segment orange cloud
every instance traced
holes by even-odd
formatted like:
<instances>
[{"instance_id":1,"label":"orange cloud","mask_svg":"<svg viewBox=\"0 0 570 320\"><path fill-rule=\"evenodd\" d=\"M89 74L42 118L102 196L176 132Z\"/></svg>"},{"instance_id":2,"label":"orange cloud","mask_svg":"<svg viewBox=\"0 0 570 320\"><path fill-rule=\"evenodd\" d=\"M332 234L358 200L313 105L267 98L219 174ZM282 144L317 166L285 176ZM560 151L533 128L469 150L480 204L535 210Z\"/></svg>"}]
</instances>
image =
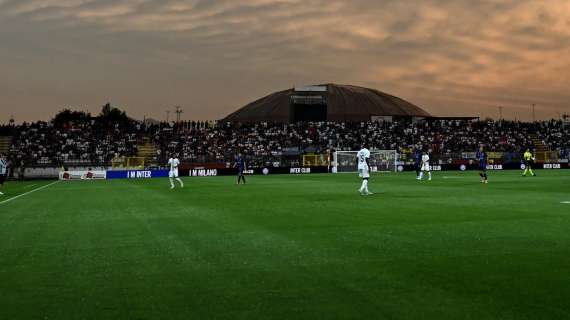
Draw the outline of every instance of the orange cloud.
<instances>
[{"instance_id":1,"label":"orange cloud","mask_svg":"<svg viewBox=\"0 0 570 320\"><path fill-rule=\"evenodd\" d=\"M160 113L149 100L182 105L188 100L201 102L190 114L198 118L218 118L261 94L303 83L340 82L371 86L400 95L437 113L452 110L472 114L499 105L524 108L531 103L539 103L546 117L566 110L570 83L570 3L565 0L538 1L528 0L483 1L473 0L450 1L436 0L419 1L317 0L165 0L161 1L121 0L0 0L0 39L4 40L0 66L16 78L25 78L33 69L15 67L20 64L45 70L57 70L68 96L76 96L72 88L80 76L89 79L93 87L84 89L89 104L101 103L101 94L115 97L135 106L132 111L138 115ZM67 100L47 95L53 109L59 108ZM29 99L12 95L12 108ZM143 70L158 80L146 79L135 70ZM154 90L136 90L151 82ZM52 86L47 78L37 85ZM125 83L132 83L122 91L118 90ZM201 88L189 94L187 88ZM219 87L227 91L220 95ZM166 85L173 80L177 85Z\"/></svg>"}]
</instances>

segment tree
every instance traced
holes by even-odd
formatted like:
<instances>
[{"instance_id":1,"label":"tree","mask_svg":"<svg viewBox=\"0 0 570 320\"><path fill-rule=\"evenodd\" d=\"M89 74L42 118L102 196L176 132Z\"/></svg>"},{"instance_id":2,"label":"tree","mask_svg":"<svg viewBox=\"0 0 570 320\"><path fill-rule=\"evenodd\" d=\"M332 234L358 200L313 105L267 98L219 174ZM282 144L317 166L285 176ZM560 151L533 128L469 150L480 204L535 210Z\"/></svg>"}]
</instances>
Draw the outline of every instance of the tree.
<instances>
[{"instance_id":1,"label":"tree","mask_svg":"<svg viewBox=\"0 0 570 320\"><path fill-rule=\"evenodd\" d=\"M92 117L89 113L82 111L74 111L68 108L62 110L56 114L53 120L54 126L61 127L67 124L75 122L82 122L87 121Z\"/></svg>"},{"instance_id":2,"label":"tree","mask_svg":"<svg viewBox=\"0 0 570 320\"><path fill-rule=\"evenodd\" d=\"M100 114L98 118L104 123L118 123L122 124L126 123L130 120L129 119L125 111L121 111L120 109L114 107L109 103L108 103L103 106Z\"/></svg>"}]
</instances>

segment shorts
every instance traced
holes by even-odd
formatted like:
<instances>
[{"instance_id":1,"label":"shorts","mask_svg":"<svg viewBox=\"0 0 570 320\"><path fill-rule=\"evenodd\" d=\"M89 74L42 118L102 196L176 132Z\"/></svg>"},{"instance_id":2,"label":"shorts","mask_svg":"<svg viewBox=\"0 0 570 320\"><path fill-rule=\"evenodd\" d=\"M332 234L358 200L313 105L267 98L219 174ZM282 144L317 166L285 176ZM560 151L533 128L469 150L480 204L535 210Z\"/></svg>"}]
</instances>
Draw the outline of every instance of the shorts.
<instances>
[{"instance_id":1,"label":"shorts","mask_svg":"<svg viewBox=\"0 0 570 320\"><path fill-rule=\"evenodd\" d=\"M3 185L6 180L6 175L4 174L0 174L0 185Z\"/></svg>"},{"instance_id":2,"label":"shorts","mask_svg":"<svg viewBox=\"0 0 570 320\"><path fill-rule=\"evenodd\" d=\"M175 170L171 170L169 173L169 178L178 178L179 176L178 170L177 169Z\"/></svg>"},{"instance_id":3,"label":"shorts","mask_svg":"<svg viewBox=\"0 0 570 320\"><path fill-rule=\"evenodd\" d=\"M362 168L358 170L359 174L359 178L360 177L364 179L370 178L370 173L368 168Z\"/></svg>"},{"instance_id":4,"label":"shorts","mask_svg":"<svg viewBox=\"0 0 570 320\"><path fill-rule=\"evenodd\" d=\"M535 163L531 160L525 160L524 163L527 168L532 168L532 165Z\"/></svg>"},{"instance_id":5,"label":"shorts","mask_svg":"<svg viewBox=\"0 0 570 320\"><path fill-rule=\"evenodd\" d=\"M431 171L429 163L424 163L421 168L421 171L428 171L429 173L430 169Z\"/></svg>"}]
</instances>

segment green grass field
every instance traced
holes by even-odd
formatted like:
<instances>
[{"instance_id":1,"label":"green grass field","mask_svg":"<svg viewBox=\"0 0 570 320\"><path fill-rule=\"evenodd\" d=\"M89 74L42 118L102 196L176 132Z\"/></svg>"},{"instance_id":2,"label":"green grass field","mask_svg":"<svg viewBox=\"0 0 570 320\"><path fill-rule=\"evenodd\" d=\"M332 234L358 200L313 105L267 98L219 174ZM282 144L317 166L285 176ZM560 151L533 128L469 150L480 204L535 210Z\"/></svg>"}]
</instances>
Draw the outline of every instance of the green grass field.
<instances>
[{"instance_id":1,"label":"green grass field","mask_svg":"<svg viewBox=\"0 0 570 320\"><path fill-rule=\"evenodd\" d=\"M570 171L539 172L537 178L521 178L518 172L490 172L490 185L480 185L477 173L436 173L433 181L416 182L411 174L376 175L369 185L375 196L358 196L359 179L353 174L250 177L246 186L235 186L233 177L186 178L186 188L170 190L167 179L75 182L60 182L8 202L1 202L52 182L8 183L3 191L8 194L0 199L0 319L544 319L570 319L570 204L562 203L570 200Z\"/></svg>"}]
</instances>

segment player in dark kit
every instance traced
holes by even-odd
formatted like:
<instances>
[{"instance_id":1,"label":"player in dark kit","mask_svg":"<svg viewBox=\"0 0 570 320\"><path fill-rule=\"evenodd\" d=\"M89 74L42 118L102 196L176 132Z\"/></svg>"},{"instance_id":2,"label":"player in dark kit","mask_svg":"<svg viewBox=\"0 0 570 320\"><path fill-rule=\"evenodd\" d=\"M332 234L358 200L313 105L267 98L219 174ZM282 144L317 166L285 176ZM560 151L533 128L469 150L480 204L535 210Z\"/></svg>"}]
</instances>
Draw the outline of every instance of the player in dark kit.
<instances>
[{"instance_id":1,"label":"player in dark kit","mask_svg":"<svg viewBox=\"0 0 570 320\"><path fill-rule=\"evenodd\" d=\"M487 154L484 150L483 146L481 146L478 151L476 157L479 163L479 174L481 178L481 183L488 184L487 167L488 161Z\"/></svg>"},{"instance_id":2,"label":"player in dark kit","mask_svg":"<svg viewBox=\"0 0 570 320\"><path fill-rule=\"evenodd\" d=\"M244 185L245 183L246 185L246 181L244 173L246 169L246 166L245 161L242 154L241 153L237 156L235 165L238 169L238 177L237 184L238 186L242 180Z\"/></svg>"},{"instance_id":3,"label":"player in dark kit","mask_svg":"<svg viewBox=\"0 0 570 320\"><path fill-rule=\"evenodd\" d=\"M417 147L414 154L415 165L416 177L418 179L420 175L422 159L423 152L422 151L419 147Z\"/></svg>"}]
</instances>

